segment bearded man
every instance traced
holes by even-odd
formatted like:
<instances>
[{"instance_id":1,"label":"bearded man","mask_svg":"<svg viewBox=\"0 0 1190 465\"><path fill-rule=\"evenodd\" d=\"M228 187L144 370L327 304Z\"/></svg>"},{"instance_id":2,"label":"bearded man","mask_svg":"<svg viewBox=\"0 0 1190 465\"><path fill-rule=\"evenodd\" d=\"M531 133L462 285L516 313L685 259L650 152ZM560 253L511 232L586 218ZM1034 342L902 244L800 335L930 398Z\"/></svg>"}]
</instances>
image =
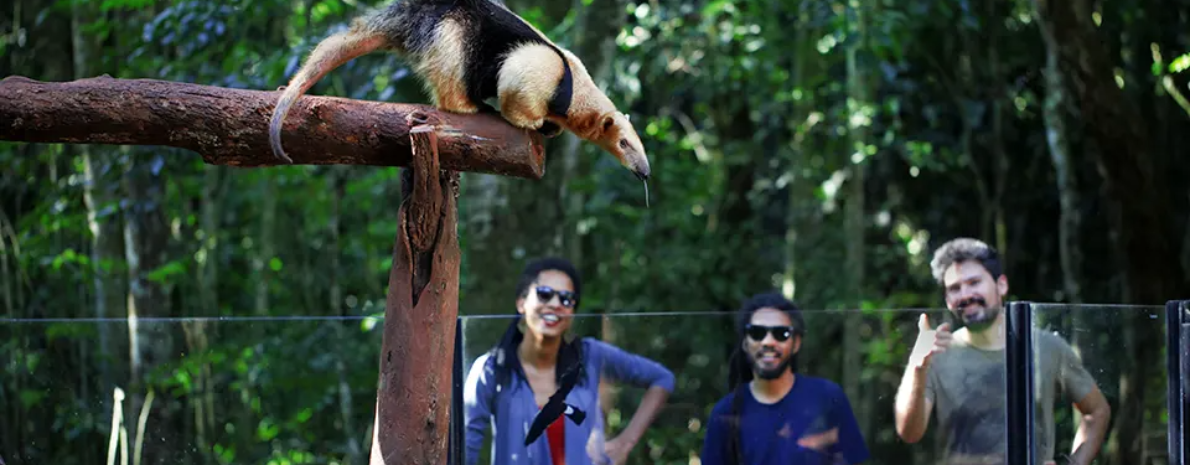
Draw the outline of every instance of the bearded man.
<instances>
[{"instance_id":1,"label":"bearded man","mask_svg":"<svg viewBox=\"0 0 1190 465\"><path fill-rule=\"evenodd\" d=\"M797 373L797 358L805 331L805 324L796 305L777 292L755 295L743 304L737 324L739 343L734 361L745 366L732 370L732 392L716 403L709 417L700 459L702 465L745 464L756 465L779 464L783 465L856 464L869 459L869 453L847 398L840 386L829 380Z\"/></svg>"},{"instance_id":2,"label":"bearded man","mask_svg":"<svg viewBox=\"0 0 1190 465\"><path fill-rule=\"evenodd\" d=\"M949 321L933 328L924 313L918 321L919 333L901 382L895 405L896 431L905 442L914 443L921 440L928 427L931 412L936 412L946 443L943 465L1002 465L1007 464L1005 334L1004 299L1008 292L1008 283L997 251L980 240L959 237L940 246L931 261L933 277L944 289L946 306L961 329L952 332ZM1070 345L1056 334L1033 327L1035 400L1035 455L1037 464L1055 464L1054 404L1059 393L1072 402L1081 418L1069 457L1063 457L1062 464L1089 465L1099 451L1110 417L1110 406Z\"/></svg>"}]
</instances>

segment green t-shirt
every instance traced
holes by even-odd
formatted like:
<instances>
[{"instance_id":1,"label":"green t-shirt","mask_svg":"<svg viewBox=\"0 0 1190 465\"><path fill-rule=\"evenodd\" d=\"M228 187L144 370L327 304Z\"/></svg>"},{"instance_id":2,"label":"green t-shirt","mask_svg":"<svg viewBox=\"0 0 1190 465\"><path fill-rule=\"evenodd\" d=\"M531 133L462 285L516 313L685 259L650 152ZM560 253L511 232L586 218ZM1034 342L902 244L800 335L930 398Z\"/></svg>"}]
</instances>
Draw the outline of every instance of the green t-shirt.
<instances>
[{"instance_id":1,"label":"green t-shirt","mask_svg":"<svg viewBox=\"0 0 1190 465\"><path fill-rule=\"evenodd\" d=\"M981 350L955 339L948 350L935 355L929 370L925 395L933 404L946 445L944 463L948 465L1002 465L1006 463L1007 439L1005 434L1006 420L1006 379L1005 354L1003 350ZM1034 328L1033 335L1035 401L1034 432L1037 465L1053 459L1055 442L1053 410L1057 392L1061 392L1072 401L1080 400L1095 388L1095 382L1071 347L1060 336Z\"/></svg>"}]
</instances>

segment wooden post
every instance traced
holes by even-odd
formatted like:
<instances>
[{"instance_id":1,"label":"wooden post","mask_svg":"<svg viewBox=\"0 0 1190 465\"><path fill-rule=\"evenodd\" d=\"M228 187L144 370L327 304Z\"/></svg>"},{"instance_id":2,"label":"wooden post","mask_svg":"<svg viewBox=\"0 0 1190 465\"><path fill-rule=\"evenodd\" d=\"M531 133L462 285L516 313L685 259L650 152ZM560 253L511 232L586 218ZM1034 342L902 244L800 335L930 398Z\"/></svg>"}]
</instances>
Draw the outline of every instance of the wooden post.
<instances>
[{"instance_id":1,"label":"wooden post","mask_svg":"<svg viewBox=\"0 0 1190 465\"><path fill-rule=\"evenodd\" d=\"M458 173L439 169L436 133L432 125L418 125L409 130L413 148L411 195L402 202L398 215L398 230L387 296L376 415L370 464L375 465L414 464L419 465L445 465L450 415L453 349L456 326L460 255L457 242L456 203L458 192Z\"/></svg>"}]
</instances>

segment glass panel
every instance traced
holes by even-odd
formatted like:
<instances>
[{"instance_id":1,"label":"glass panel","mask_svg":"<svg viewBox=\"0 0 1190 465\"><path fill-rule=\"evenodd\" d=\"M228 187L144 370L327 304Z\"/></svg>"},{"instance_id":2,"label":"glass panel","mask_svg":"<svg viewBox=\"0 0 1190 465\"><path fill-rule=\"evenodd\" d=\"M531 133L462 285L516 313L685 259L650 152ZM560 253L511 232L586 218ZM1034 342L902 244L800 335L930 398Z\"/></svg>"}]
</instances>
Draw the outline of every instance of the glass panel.
<instances>
[{"instance_id":1,"label":"glass panel","mask_svg":"<svg viewBox=\"0 0 1190 465\"><path fill-rule=\"evenodd\" d=\"M837 463L811 452L816 442L832 436L822 432L839 431L837 445L823 453L866 456L869 464L939 464L946 445L935 408L924 436L911 444L899 438L895 426L894 401L918 334L919 317L925 313L933 327L953 319L945 309L871 311L802 311L806 331L798 353L796 394L787 398L785 416L765 415L757 403L744 404L743 439L750 451L762 444L784 463ZM722 463L701 457L710 429L721 431L733 416L731 403L723 403L724 415L715 427L709 427L715 405L732 392L728 387L732 352L744 337L736 332L733 313L639 313L602 315L582 314L572 318L568 335L606 343L626 352L660 364L661 371L637 365L635 381L613 381L618 373L607 363L600 371L602 382L574 387L567 398L588 415L580 429L570 420L564 420L567 463L587 463L586 457L603 458L600 441L618 437L627 427L646 393L651 380L673 375L673 393L632 451L627 464L679 463L683 464ZM523 390L523 375L512 375L496 395L496 371L482 369L477 360L491 361L493 349L516 320L511 316L463 317L465 396L473 423L465 434L471 446L467 464L492 464L492 424L497 425L496 440L504 464L531 454L536 460L548 453L549 433L544 433L527 449L523 443L538 411L532 392ZM958 430L981 424L996 434L983 449L969 454L979 459L1004 456L1004 358L1002 350L968 366L969 355L956 350L934 356L930 365L942 380L939 396L967 396L980 406L977 416L956 414L948 402L947 425ZM859 432L861 446L848 439L849 423ZM847 421L846 409L829 399L846 400L855 421ZM724 444L724 436L712 434L711 444Z\"/></svg>"},{"instance_id":2,"label":"glass panel","mask_svg":"<svg viewBox=\"0 0 1190 465\"><path fill-rule=\"evenodd\" d=\"M1042 458L1056 457L1057 463L1066 463L1061 459L1073 453L1075 439L1087 436L1085 432L1107 428L1096 408L1102 398L1110 408L1111 428L1098 450L1096 464L1168 464L1168 422L1166 350L1166 313L1163 306L1033 304L1033 366L1035 406L1034 451Z\"/></svg>"},{"instance_id":3,"label":"glass panel","mask_svg":"<svg viewBox=\"0 0 1190 465\"><path fill-rule=\"evenodd\" d=\"M123 421L115 426L115 449L133 456L140 447L141 463L200 464L333 463L366 463L371 440L383 320L359 318L331 319L301 317L260 319L182 319L140 320L137 325L141 376L149 385L132 385L128 320L0 320L0 457L8 464L105 464L113 431L113 399L119 389L124 400L118 403ZM148 404L148 415L142 418L140 406Z\"/></svg>"},{"instance_id":4,"label":"glass panel","mask_svg":"<svg viewBox=\"0 0 1190 465\"><path fill-rule=\"evenodd\" d=\"M1190 462L1190 426L1186 423L1190 423L1190 301L1183 301L1180 305L1181 333L1181 365L1180 374L1182 399L1181 420L1182 424L1175 428L1181 434L1182 458L1184 464Z\"/></svg>"}]
</instances>

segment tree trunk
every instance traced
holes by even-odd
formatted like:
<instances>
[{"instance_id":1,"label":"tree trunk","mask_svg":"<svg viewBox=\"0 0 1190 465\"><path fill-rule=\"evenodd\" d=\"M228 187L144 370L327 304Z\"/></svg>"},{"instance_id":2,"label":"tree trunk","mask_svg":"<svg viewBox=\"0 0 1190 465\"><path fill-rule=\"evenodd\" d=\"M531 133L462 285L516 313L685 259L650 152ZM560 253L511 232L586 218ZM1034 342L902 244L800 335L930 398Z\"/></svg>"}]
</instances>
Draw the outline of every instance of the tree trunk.
<instances>
[{"instance_id":1,"label":"tree trunk","mask_svg":"<svg viewBox=\"0 0 1190 465\"><path fill-rule=\"evenodd\" d=\"M340 257L342 253L341 238L341 207L345 188L347 172L337 167L328 173L328 183L331 190L332 202L327 228L330 236L328 264L329 286L329 307L335 316L346 316L343 306ZM347 452L347 463L362 463L363 453L353 421L353 407L347 362L351 356L344 344L337 344L335 367L337 376L341 427L344 433L345 448ZM351 336L350 323L342 322L332 322L337 340L346 342Z\"/></svg>"},{"instance_id":2,"label":"tree trunk","mask_svg":"<svg viewBox=\"0 0 1190 465\"><path fill-rule=\"evenodd\" d=\"M986 240L995 244L1000 255L1005 269L1010 269L1013 255L1009 249L1004 208L1004 196L1008 179L1011 158L1005 150L1004 117L1004 107L1009 98L1003 84L993 86L990 101L990 113L991 123L990 144L992 164L991 197L988 203L992 216L992 229ZM1001 44L1000 35L1004 16L995 9L1000 3L995 0L983 0L987 10L982 21L985 25L987 50L987 72L990 82L998 82L1002 75L998 46Z\"/></svg>"},{"instance_id":3,"label":"tree trunk","mask_svg":"<svg viewBox=\"0 0 1190 465\"><path fill-rule=\"evenodd\" d=\"M83 165L83 195L88 226L91 233L90 258L93 277L92 303L95 317L100 318L125 314L124 305L126 296L122 280L105 265L118 262L122 253L119 218L109 178L104 174L112 171L112 161L108 149L93 150L87 146L72 147L79 152ZM71 7L71 40L73 51L74 78L78 79L88 75L87 63L92 55L83 38L80 21L89 14L91 9L80 2L72 2ZM110 325L101 324L96 327L98 335L97 349L100 360L110 360L115 347ZM100 363L97 368L99 372L99 383L104 393L114 384L114 376L108 363ZM107 396L100 396L103 411L109 412L111 406Z\"/></svg>"},{"instance_id":4,"label":"tree trunk","mask_svg":"<svg viewBox=\"0 0 1190 465\"><path fill-rule=\"evenodd\" d=\"M1053 38L1047 44L1056 49L1060 66L1069 74L1073 99L1078 102L1085 124L1088 143L1096 149L1098 168L1105 181L1106 193L1115 213L1110 218L1116 238L1117 255L1122 262L1125 303L1155 305L1176 294L1183 281L1172 240L1165 183L1162 173L1154 170L1149 135L1136 105L1115 83L1112 61L1091 19L1092 8L1088 0L1035 0L1043 30ZM1114 438L1119 447L1109 448L1112 463L1121 464L1138 460L1142 455L1145 396L1144 385L1148 372L1146 364L1127 364L1120 376L1120 400L1115 411ZM1153 326L1137 320L1141 314L1127 314L1120 323L1126 332L1122 358L1134 360L1154 360L1158 357L1153 343L1161 338L1148 329Z\"/></svg>"},{"instance_id":5,"label":"tree trunk","mask_svg":"<svg viewBox=\"0 0 1190 465\"><path fill-rule=\"evenodd\" d=\"M1109 197L1117 204L1118 214L1112 218L1119 235L1118 244L1123 253L1126 288L1124 300L1136 304L1159 304L1178 291L1182 269L1168 257L1175 256L1164 213L1168 211L1165 179L1153 170L1149 139L1139 112L1114 81L1111 62L1091 20L1091 8L1087 0L1062 1L1036 0L1043 25L1054 38L1060 61L1071 78L1073 96L1080 104L1089 141L1097 148L1097 164L1106 184Z\"/></svg>"},{"instance_id":6,"label":"tree trunk","mask_svg":"<svg viewBox=\"0 0 1190 465\"><path fill-rule=\"evenodd\" d=\"M1042 35L1047 47L1044 77L1047 90L1043 110L1048 148L1054 168L1060 203L1059 232L1058 243L1062 277L1064 300L1077 306L1082 303L1081 278L1082 255L1080 247L1081 241L1081 202L1077 175L1078 171L1068 139L1068 125L1069 98L1058 52L1058 45L1047 29L1042 28ZM1083 352L1085 357L1094 352L1101 352L1094 340L1084 341L1080 331L1070 331L1069 339L1070 344ZM1093 327L1094 321L1083 311L1075 307L1069 315L1069 323L1073 328L1088 329ZM1072 428L1077 432L1082 416L1072 414L1073 420ZM1090 359L1102 359L1097 356Z\"/></svg>"},{"instance_id":7,"label":"tree trunk","mask_svg":"<svg viewBox=\"0 0 1190 465\"><path fill-rule=\"evenodd\" d=\"M130 385L131 401L127 415L138 418L145 403L147 391L150 387L145 378L156 365L170 360L174 351L170 326L162 323L140 324L139 319L143 317L168 317L170 313L168 300L160 284L149 280L147 275L163 265L166 259L165 251L170 232L163 209L165 205L165 187L161 168L165 162L159 154L145 155L130 154L131 163L125 177L125 190L129 201L125 215L125 259L128 265L129 287L128 312L132 381ZM153 414L145 430L130 431L138 443L149 444L140 463L152 465L166 462L169 455L161 452L175 449L177 439L168 435L167 415L163 408L158 416Z\"/></svg>"},{"instance_id":8,"label":"tree trunk","mask_svg":"<svg viewBox=\"0 0 1190 465\"><path fill-rule=\"evenodd\" d=\"M791 120L795 126L791 128L792 135L791 148L789 154L788 187L788 208L785 238L785 250L782 292L786 298L797 301L797 276L799 261L798 249L799 233L807 227L807 211L813 208L813 202L806 201L813 198L813 184L802 175L807 146L806 139L810 129L809 114L814 105L815 92L807 87L807 77L815 72L817 68L807 68L814 61L806 59L807 54L802 47L800 52L794 54L791 75L791 86L799 92L793 104ZM806 44L810 33L810 16L804 2L799 10L794 44Z\"/></svg>"},{"instance_id":9,"label":"tree trunk","mask_svg":"<svg viewBox=\"0 0 1190 465\"><path fill-rule=\"evenodd\" d=\"M2 294L2 299L0 299L4 306L4 318L12 318L16 317L13 291L14 285L19 286L19 282L15 277L19 275L19 272L9 272L10 255L14 263L13 268L19 267L14 251L10 251L7 245L7 235L5 229L5 224L0 224L0 294ZM7 223L6 218L4 223Z\"/></svg>"},{"instance_id":10,"label":"tree trunk","mask_svg":"<svg viewBox=\"0 0 1190 465\"><path fill-rule=\"evenodd\" d=\"M270 315L269 302L269 284L272 280L271 261L275 258L274 247L274 227L277 207L275 183L275 176L264 173L259 182L260 194L262 201L260 214L259 235L255 247L255 256L253 260L253 271L255 275L255 313L259 316L266 316Z\"/></svg>"},{"instance_id":11,"label":"tree trunk","mask_svg":"<svg viewBox=\"0 0 1190 465\"><path fill-rule=\"evenodd\" d=\"M843 326L843 347L856 349L843 351L843 388L848 398L857 400L865 398L860 395L863 354L859 331L862 325L862 310L864 299L865 228L865 180L867 161L868 130L866 113L870 104L869 90L870 84L865 63L861 63L860 53L867 48L866 5L862 2L853 2L850 10L854 37L846 49L846 62L848 77L848 117L849 151L845 152L849 174L844 212L844 233L846 237L846 292L848 309ZM866 403L853 401L862 431L870 436L871 416Z\"/></svg>"},{"instance_id":12,"label":"tree trunk","mask_svg":"<svg viewBox=\"0 0 1190 465\"><path fill-rule=\"evenodd\" d=\"M218 271L218 243L220 228L219 216L221 211L220 200L223 196L226 178L223 172L225 168L217 166L205 166L201 195L200 222L196 236L200 239L196 256L197 266L196 274L197 308L194 313L197 317L219 316ZM211 460L209 441L215 427L215 389L210 363L203 361L193 380L195 394L190 400L199 451L204 460ZM186 342L192 353L203 354L209 349L208 326L206 320L194 320L184 325Z\"/></svg>"},{"instance_id":13,"label":"tree trunk","mask_svg":"<svg viewBox=\"0 0 1190 465\"><path fill-rule=\"evenodd\" d=\"M1081 281L1081 266L1082 258L1079 246L1081 218L1080 207L1081 203L1077 179L1077 170L1071 153L1067 135L1067 119L1066 115L1068 98L1059 61L1056 44L1051 44L1053 37L1049 34L1044 34L1047 45L1047 57L1045 75L1047 93L1044 105L1044 117L1046 128L1046 136L1050 155L1054 165L1061 210L1059 221L1059 244L1065 301L1077 304L1082 302Z\"/></svg>"},{"instance_id":14,"label":"tree trunk","mask_svg":"<svg viewBox=\"0 0 1190 465\"><path fill-rule=\"evenodd\" d=\"M16 279L20 272L9 272L10 256L16 264L14 268L20 266L13 250L8 246L7 217L0 208L0 292L4 309L3 318L15 318L13 287L15 280L18 287L20 282ZM14 402L1 402L0 407L0 425L7 434L0 435L0 450L20 452L17 445L21 439L23 424L19 419L21 408L13 408ZM8 373L15 372L15 376L7 376L0 380L0 392L20 392L20 374L26 370L15 369L12 365L15 361L23 359L23 350L19 348L23 346L22 337L9 330L4 330L0 334L6 338L0 346L17 342L21 343L6 359L0 362L0 373Z\"/></svg>"}]
</instances>

